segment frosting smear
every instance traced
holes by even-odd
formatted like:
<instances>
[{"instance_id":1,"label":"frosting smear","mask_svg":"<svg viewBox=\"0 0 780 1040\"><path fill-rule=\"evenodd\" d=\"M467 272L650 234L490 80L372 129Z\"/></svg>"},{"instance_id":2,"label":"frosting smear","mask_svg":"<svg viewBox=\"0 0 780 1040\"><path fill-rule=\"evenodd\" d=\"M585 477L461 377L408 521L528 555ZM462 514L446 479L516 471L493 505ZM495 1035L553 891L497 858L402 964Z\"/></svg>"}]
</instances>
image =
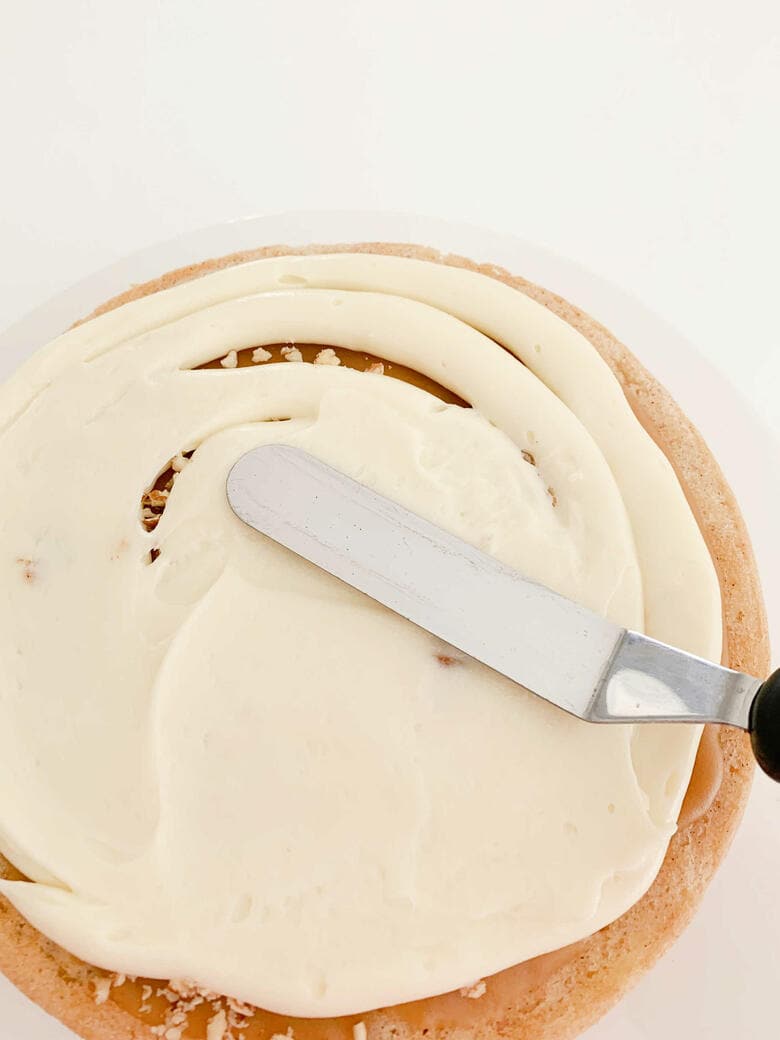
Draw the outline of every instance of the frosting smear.
<instances>
[{"instance_id":1,"label":"frosting smear","mask_svg":"<svg viewBox=\"0 0 780 1040\"><path fill-rule=\"evenodd\" d=\"M296 444L536 579L619 622L716 661L720 656L720 600L714 568L671 466L634 418L611 372L585 338L529 297L485 275L419 260L362 253L267 259L241 264L123 306L66 333L28 361L0 390L0 483L13 506L0 521L0 849L30 881L0 880L0 890L42 932L91 964L135 976L184 979L279 1013L309 1017L354 1013L473 985L477 979L582 938L615 919L646 891L660 866L690 778L700 733L696 727L597 726L580 723L460 654L240 523L225 501L225 475L239 455L264 442ZM370 354L423 375L420 386L337 364L339 349ZM425 380L444 386L452 403L437 398ZM239 353L252 347L257 363L239 364ZM311 359L298 344L323 344Z\"/></svg>"}]
</instances>

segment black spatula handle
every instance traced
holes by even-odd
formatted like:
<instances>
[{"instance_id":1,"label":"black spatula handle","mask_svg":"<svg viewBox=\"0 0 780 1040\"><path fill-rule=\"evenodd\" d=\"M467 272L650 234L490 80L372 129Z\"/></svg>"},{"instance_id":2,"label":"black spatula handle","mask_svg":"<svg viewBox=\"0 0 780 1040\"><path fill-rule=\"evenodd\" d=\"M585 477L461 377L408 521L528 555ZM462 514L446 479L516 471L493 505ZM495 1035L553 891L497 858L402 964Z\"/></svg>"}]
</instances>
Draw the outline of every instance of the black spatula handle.
<instances>
[{"instance_id":1,"label":"black spatula handle","mask_svg":"<svg viewBox=\"0 0 780 1040\"><path fill-rule=\"evenodd\" d=\"M752 703L749 722L752 744L756 759L762 769L775 780L780 782L780 669L777 669L760 687Z\"/></svg>"}]
</instances>

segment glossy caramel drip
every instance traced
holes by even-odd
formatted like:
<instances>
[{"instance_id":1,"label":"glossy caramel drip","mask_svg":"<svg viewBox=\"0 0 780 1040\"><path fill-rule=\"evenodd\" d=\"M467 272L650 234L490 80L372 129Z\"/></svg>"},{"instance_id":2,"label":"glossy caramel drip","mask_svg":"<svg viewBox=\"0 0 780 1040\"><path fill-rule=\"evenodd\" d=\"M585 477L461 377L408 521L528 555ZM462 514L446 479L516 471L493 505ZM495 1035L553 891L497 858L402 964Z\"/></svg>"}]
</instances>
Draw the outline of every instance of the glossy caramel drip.
<instances>
[{"instance_id":1,"label":"glossy caramel drip","mask_svg":"<svg viewBox=\"0 0 780 1040\"><path fill-rule=\"evenodd\" d=\"M713 725L707 725L704 730L698 751L693 772L678 820L678 829L684 830L705 815L710 808L721 785L723 777L723 760L719 742L719 728Z\"/></svg>"}]
</instances>

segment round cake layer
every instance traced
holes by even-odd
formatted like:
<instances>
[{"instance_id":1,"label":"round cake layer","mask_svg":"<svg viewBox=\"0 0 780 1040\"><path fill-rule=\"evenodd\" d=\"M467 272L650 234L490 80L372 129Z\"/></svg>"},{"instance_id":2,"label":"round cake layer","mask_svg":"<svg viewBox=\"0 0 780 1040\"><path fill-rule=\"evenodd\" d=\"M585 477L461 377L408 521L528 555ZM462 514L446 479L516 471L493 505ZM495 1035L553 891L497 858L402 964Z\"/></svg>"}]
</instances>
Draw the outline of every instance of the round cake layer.
<instances>
[{"instance_id":1,"label":"round cake layer","mask_svg":"<svg viewBox=\"0 0 780 1040\"><path fill-rule=\"evenodd\" d=\"M654 548L658 554L662 551L657 545L657 539L651 536L642 522L637 523L631 512L631 506L626 501L626 495L630 500L632 495L636 496L633 504L641 500L641 492L648 490L630 484L627 492L618 481L614 480L615 460L610 460L611 465L601 466L599 462L599 452L587 454L590 449L577 448L577 438L572 436L573 452L578 451L585 454L560 459L560 442L566 443L566 424L568 420L559 417L564 413L556 410L556 405L551 406L555 418L552 425L554 435L543 436L551 427L545 425L545 409L548 399L542 395L545 405L538 405L538 412L533 412L536 390L528 389L536 384L530 382L522 367L507 356L506 360L512 367L511 372L519 371L525 373L516 380L514 375L509 375L510 369L506 367L506 378L503 369L496 368L491 371L492 356L484 352L498 349L482 338L478 340L472 328L450 332L448 327L447 350L453 353L446 353L444 369L448 367L452 357L457 355L457 346L452 348L452 342L459 339L465 343L468 339L468 350L480 351L480 362L476 377L471 380L471 386L467 385L468 380L458 381L458 373L447 372L447 379L442 377L441 372L435 365L436 357L435 350L431 350L430 343L436 341L437 326L430 325L431 336L425 338L425 349L421 352L423 357L428 350L427 362L433 360L430 371L434 371L441 382L446 383L460 395L468 400L499 426L502 419L510 428L515 438L507 437L506 429L497 430L488 423L489 429L481 427L482 421L478 415L459 410L457 416L449 412L431 411L428 403L420 404L420 410L416 412L417 402L412 406L413 395L409 396L408 387L402 391L383 389L381 393L381 400L377 396L377 403L396 409L388 421L393 432L408 428L412 431L409 435L413 450L412 456L401 456L400 472L406 473L410 472L409 458L419 461L416 451L421 445L430 451L430 460L441 465L450 461L450 450L453 445L463 448L462 454L467 464L469 459L468 450L475 450L480 461L485 460L489 469L493 458L496 468L496 474L518 474L518 496L511 515L513 521L523 514L522 510L527 507L528 501L540 503L533 519L553 517L554 521L548 528L541 532L526 518L525 525L526 532L531 529L537 538L542 537L548 541L540 543L527 542L522 546L517 545L512 539L516 532L514 523L507 526L513 528L508 534L503 550L510 562L515 562L527 570L533 565L533 558L539 555L549 555L550 547L556 545L548 539L560 536L558 526L566 526L568 519L570 527L565 531L566 537L557 551L565 557L566 550L571 554L571 545L575 546L574 557L578 563L583 562L592 568L583 570L581 577L583 591L562 586L563 590L587 601L587 594L596 595L600 589L602 595L609 589L608 602L596 603L590 601L600 609L606 609L611 606L619 617L638 627L641 622L641 617L636 621L636 613L641 605L637 598L644 593L646 601L646 612L649 618L649 605L656 603L656 614L659 626L666 625L670 627L665 630L669 633L674 624L674 611L662 610L662 596L651 588L638 588L638 582L631 586L632 569L632 554L635 554L635 559L641 562L643 551L652 553ZM317 451L343 467L348 469L349 455L350 451L357 451L351 443L348 434L338 427L346 415L347 427L358 422L360 430L374 422L379 422L381 428L382 416L378 418L379 410L374 408L368 413L361 411L361 404L365 397L374 397L374 391L366 391L362 384L356 396L360 399L356 404L339 400L332 410L330 435L336 439L329 443L321 430L313 435L311 425L299 433L303 438L314 437L308 445L309 449ZM383 475L392 471L392 466L385 461L380 461L376 469L361 474L362 478L372 482L382 490L396 492L400 497L407 492L411 495L409 504L418 504L424 497L426 509L433 518L456 529L458 523L464 519L455 515L461 512L461 508L450 507L441 493L441 484L435 485L435 492L425 499L425 493L416 487L413 492L396 486L389 488L382 486ZM195 505L204 503L188 503L186 495L182 495L181 491L185 486L185 479L194 472L197 465L202 464L202 452L205 444L201 440L194 457L195 461L188 465L184 473L175 486L164 516L158 528L154 533L156 543L154 547L159 550L160 556L155 558L154 569L165 565L167 553L164 535L164 524L168 524L171 530L176 530L175 510L177 498L181 504L179 508L184 510L186 519L187 510L193 511ZM587 478L582 482L591 485L599 480L603 481L598 485L599 493L594 501L606 502L615 501L616 505L613 513L609 514L609 510L605 510L606 515L600 517L598 523L592 527L588 526L589 511L587 493L580 497L575 493L569 494L565 482L566 474L581 473ZM660 792L662 788L666 788L666 803L662 799L653 807L658 814L656 824L660 819L659 835L663 830L664 821L669 825L676 814L685 785L684 764L683 775L677 775L678 785L676 791L669 783L670 771L665 771L662 785L659 781L654 788L651 782L648 800L652 806L652 795ZM333 377L338 378L338 393L343 394L347 378L353 379L353 374L343 372L331 372L326 379L324 373L325 368L337 367L324 365L319 368L286 364L276 366L276 370L290 371L294 368L297 374L290 376L284 375L284 381L288 382L294 379L296 386L295 393L301 395L301 387L306 380L317 379L317 386L326 383L333 383ZM403 334L398 332L398 325L394 326L395 336L382 343L382 349L378 349L375 341L370 338L376 336L376 316L386 313L381 309L387 306L387 300L377 301L371 300L371 307L376 306L369 318L363 340L358 336L359 342L351 340L351 345L365 347L370 345L374 353L399 357L392 352L399 350L399 341L403 340ZM513 390L515 403L525 405L523 418L527 420L511 428L512 418L508 404L502 412L501 393L494 399L491 395L491 389L496 381L498 373L504 391L503 383ZM473 540L477 541L483 534L486 523L492 518L496 510L492 507L480 514L478 505L473 507L475 511L469 521L474 525L469 529L458 533L471 534ZM462 489L457 480L464 481L463 470L457 470L458 478L454 483L458 490L453 497L455 505L460 507L460 503L466 502L471 506L473 501L480 500L484 490L480 488L480 494L474 494L474 488L465 481ZM421 433L422 427L429 421L434 425L441 420L430 417L446 415L446 421L453 425L447 429L437 456L436 449L437 441L433 431L426 429ZM598 541L587 540L600 523L602 530L609 531L608 545L611 552L598 552ZM341 299L341 294L345 292L344 288L319 290L327 295L328 304L335 311L343 311L345 306L352 306L346 301L334 305L333 300ZM320 331L316 338L321 342L334 342L339 346L345 337L343 331L341 335L332 334L326 329L326 335L322 335L322 323L319 316L317 320ZM539 443L526 446L520 438L529 432L528 415L533 415L534 427L539 426L538 430L533 428L532 432L537 436L542 435ZM701 561L702 557L686 555L688 545L694 545L696 541L685 542L685 538L679 538L679 531L673 540L677 548L682 540L684 552L681 558L684 564L690 566L691 559ZM490 1002L491 985L489 984L487 994L478 1001L471 1001L467 998L459 998L474 1005L479 1004L481 1009L474 1012L479 1015L487 1014ZM484 676L477 676L479 693L465 690L466 699L473 704L473 696L488 697ZM572 555L561 564L560 582L565 581L576 568L571 565ZM683 620L676 623L684 625L686 617L707 618L712 619L713 612L699 609L686 615L684 609L682 613ZM242 334L225 344L223 327L219 332L218 339L223 346L238 347L243 345ZM294 320L299 323L302 319L300 315L301 309L307 307L302 302L301 291L294 290L296 299L295 316ZM651 483L656 474L666 473L668 478L668 471L662 462L652 464L649 468L652 474ZM384 436L388 427L382 427L382 432L371 440L368 445L374 447L392 438ZM447 678L442 680L447 697L452 697L451 669L447 669ZM231 360L228 353L228 371L215 374L222 378L234 376L245 377L245 373L230 373ZM523 455L510 461L509 451L513 448L532 456L532 463ZM601 449L596 436L591 429L591 437L584 436L582 443L595 446ZM527 348L534 353L545 353L545 344L534 342ZM593 403L592 394L581 395L580 406L584 406L587 414L587 406ZM327 408L323 410L320 397L317 422L314 427L320 423L324 412L325 418L329 418ZM192 589L191 582L193 577L190 573L184 581L186 595L190 596ZM229 445L225 445L227 456L243 445L231 441ZM299 333L300 325L296 325L294 339L306 338L309 334L306 329ZM685 643L685 638L681 638L678 631L677 637L663 633L660 638L669 638L678 643ZM488 892L481 895L491 898L501 887L490 884ZM561 799L556 792L556 797L552 801L557 807L563 802L564 809L568 809L565 798ZM286 267L283 272L298 278L307 277L298 270L291 272ZM572 389L567 390L565 378L562 384L556 388L558 393L564 395ZM190 449L192 444L182 443L174 446L177 454L184 449ZM369 297L371 291L364 288L359 310ZM181 664L187 665L188 654L185 652L182 662L174 671L177 675L181 674ZM531 497L538 491L538 483L544 485L541 490L544 497L536 500ZM202 344L195 347L191 342L187 348L197 355L197 350L205 349ZM354 466L365 464L365 458L358 452ZM587 372L581 372L578 385L587 384ZM597 413L603 418L611 409L603 407L603 402ZM454 978L451 983L468 982L470 978L462 976ZM552 473L553 477L557 480L559 487L547 482L548 473ZM679 565L675 565L675 569L665 572L661 568L662 574L679 574ZM187 363L196 360L205 360L205 356L188 356ZM610 490L617 484L618 498L610 497ZM689 646L702 652L708 652L701 648L701 643L694 645L692 641ZM557 578L541 575L542 579L554 584ZM415 291L419 292L420 278L414 277ZM575 393L568 403L577 406L578 400ZM617 815L617 812L608 813L610 803L617 808L615 801L606 803L608 815ZM643 783L654 779L647 773L642 776ZM462 914L468 900L463 900L458 909ZM618 499L622 500L626 508L621 515ZM582 422L577 425L577 436L582 436ZM477 917L484 909L484 903L477 906ZM651 622L650 630L653 634L660 635L658 628L653 628ZM479 969L479 973L494 970L489 966ZM577 457L577 466L571 466L571 457ZM329 456L327 443L331 444L334 454ZM355 375L354 377L364 380L373 376ZM544 347L541 352L532 350L536 345ZM630 609L636 611L633 618L627 617ZM612 397L612 401L623 400L619 394ZM586 931L593 928L588 926L593 924L592 920L585 924ZM501 531L499 527L497 544L501 544ZM355 292L354 287L348 290L347 296L351 296ZM195 637L191 645L198 646L200 641ZM652 760L657 761L657 749L654 749ZM551 446L557 437L558 444L553 451ZM522 553L534 549L528 556L522 558ZM469 474L474 465L463 467ZM207 471L206 478L201 483L209 484L209 476ZM622 546L617 555L617 561L613 550ZM487 369L487 378L483 381L483 369ZM660 456L648 454L648 458L660 459ZM663 846L669 833L668 829L662 840ZM512 937L514 942L519 943L519 938L517 934ZM677 507L682 501L682 495L676 499ZM230 991L237 992L236 987L224 987ZM604 435L609 426L604 426L600 432ZM510 555L513 551L521 554L517 558ZM492 327L488 330L493 337L496 331ZM270 332L278 333L279 327L275 326ZM676 480L667 486L677 488ZM415 656L414 663L415 669L420 663ZM324 297L317 301L318 308L324 301ZM502 356L502 361L495 361L498 366L505 364ZM553 487L553 494L548 494L547 487ZM35 571L32 566L25 565L26 570ZM562 822L572 823L576 828L577 824L569 819ZM495 480L488 481L490 487L495 486ZM543 896L537 905L545 905ZM695 532L695 528L688 526L686 530ZM160 357L156 355L155 366L159 363ZM383 388L388 386L388 381L382 381ZM700 573L706 577L706 566ZM181 598L182 592L175 592L176 597ZM548 373L548 382L555 381ZM439 677L437 673L434 683L439 683ZM272 418L287 418L278 414ZM273 339L285 337L274 334ZM614 589L619 589L618 595L614 596ZM401 642L405 637L399 636L397 641ZM122 965L115 963L109 967L117 967ZM334 258L323 258L324 263ZM410 355L403 360L414 360ZM530 482L531 478L537 481L537 485ZM628 512L629 523L624 523ZM34 871L27 871L31 876L35 876ZM700 586L706 589L706 580ZM640 750L639 758L640 768L642 759ZM707 638L713 639L711 630ZM256 328L253 340L257 341ZM303 368L309 371L304 377ZM646 813L647 817L652 818L652 813ZM282 324L289 319L285 315ZM637 537L637 525L641 530ZM537 452L530 451L535 445ZM264 375L266 381L271 373ZM285 656L289 658L290 647ZM571 522L572 517L576 517L576 522ZM315 370L323 374L314 375ZM545 472L546 464L551 468ZM200 594L200 589L196 588L196 594ZM539 338L532 335L531 339L535 340ZM191 372L186 375L193 376L196 374ZM478 397L484 391L484 398ZM558 520L562 514L565 520ZM224 462L224 457L216 468ZM579 737L576 742L581 747ZM17 861L21 865L18 852ZM549 927L549 922L545 922L545 927ZM514 440L513 446L507 443ZM559 469L554 468L558 461ZM699 636L703 629L698 628ZM535 763L539 769L542 764ZM460 335L461 331L465 332L465 336ZM464 847L462 842L457 848ZM526 428L520 431L520 425ZM369 453L371 462L373 453ZM305 598L309 598L308 589ZM636 430L642 433L637 425ZM600 765L603 760L600 754ZM350 411L351 407L358 411ZM248 558L242 562L247 564ZM528 706L524 705L524 713ZM530 904L526 902L526 910ZM205 982L209 980L201 976ZM278 423L273 426L285 425ZM419 367L425 368L425 363ZM174 454L173 448L169 454ZM667 578L667 593L669 588ZM518 294L512 293L513 298ZM591 469L587 467L592 463ZM539 481L540 474L543 479ZM444 488L448 486L445 481ZM496 354L496 358L502 355ZM653 585L652 579L649 584ZM335 422L335 433L333 428ZM354 322L352 328L354 332ZM619 578L614 577L619 574Z\"/></svg>"}]
</instances>

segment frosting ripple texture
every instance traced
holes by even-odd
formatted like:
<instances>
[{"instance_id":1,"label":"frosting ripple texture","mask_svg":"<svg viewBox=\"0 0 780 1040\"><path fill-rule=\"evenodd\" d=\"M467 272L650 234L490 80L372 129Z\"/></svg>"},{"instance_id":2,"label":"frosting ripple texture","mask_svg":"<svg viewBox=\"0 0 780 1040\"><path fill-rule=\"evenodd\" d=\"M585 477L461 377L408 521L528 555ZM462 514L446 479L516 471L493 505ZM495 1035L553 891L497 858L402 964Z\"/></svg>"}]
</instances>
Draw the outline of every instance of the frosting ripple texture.
<instances>
[{"instance_id":1,"label":"frosting ripple texture","mask_svg":"<svg viewBox=\"0 0 780 1040\"><path fill-rule=\"evenodd\" d=\"M302 447L540 581L625 625L718 661L721 653L720 599L714 567L672 468L632 414L613 375L585 338L538 303L487 275L422 260L346 253L264 259L234 266L125 305L72 329L34 356L0 389L0 482L6 503L0 527L0 849L30 880L0 882L0 889L39 930L93 965L135 975L184 978L277 1012L313 1017L356 1012L444 992L587 935L624 913L646 890L660 867L690 776L700 734L696 727L596 726L578 722L465 657L239 523L225 500L225 477L238 455L262 443L285 442ZM363 351L422 372L471 405L460 408L404 382L335 365L288 360L235 368L233 352L278 343L316 343ZM185 453L157 527L147 531L139 503L170 461Z\"/></svg>"}]
</instances>

